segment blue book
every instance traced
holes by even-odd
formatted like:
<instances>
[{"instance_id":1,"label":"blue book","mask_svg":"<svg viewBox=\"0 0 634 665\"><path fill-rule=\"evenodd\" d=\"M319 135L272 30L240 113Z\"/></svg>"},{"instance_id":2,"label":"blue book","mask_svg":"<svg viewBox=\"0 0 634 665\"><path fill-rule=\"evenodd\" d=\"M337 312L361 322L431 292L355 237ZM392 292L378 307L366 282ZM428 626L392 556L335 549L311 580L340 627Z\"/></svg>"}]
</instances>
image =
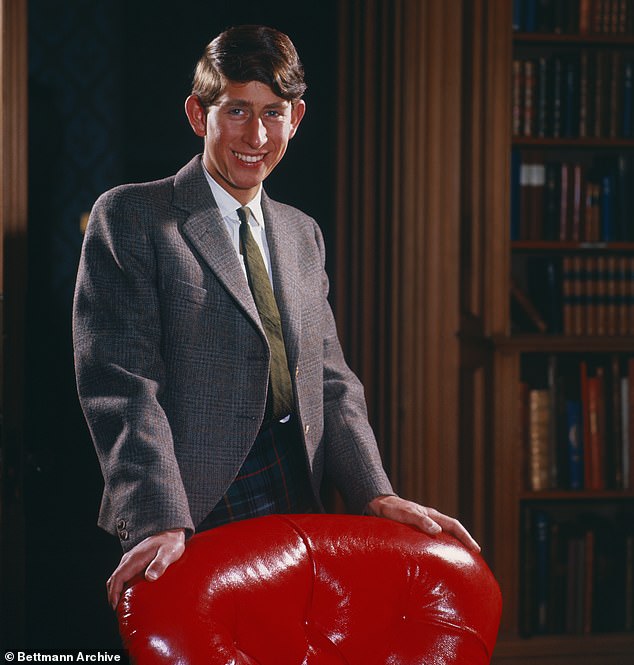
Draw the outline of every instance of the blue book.
<instances>
[{"instance_id":1,"label":"blue book","mask_svg":"<svg viewBox=\"0 0 634 665\"><path fill-rule=\"evenodd\" d=\"M582 406L580 401L572 400L566 400L566 407L567 441L568 463L568 489L577 490L583 489L584 470L583 463L583 437L582 414Z\"/></svg>"},{"instance_id":2,"label":"blue book","mask_svg":"<svg viewBox=\"0 0 634 665\"><path fill-rule=\"evenodd\" d=\"M523 30L526 32L535 32L537 29L537 0L525 0L524 15L524 23Z\"/></svg>"},{"instance_id":3,"label":"blue book","mask_svg":"<svg viewBox=\"0 0 634 665\"><path fill-rule=\"evenodd\" d=\"M535 564L535 581L536 599L535 628L537 633L542 634L546 633L548 629L549 591L550 564L549 557L549 542L550 520L548 514L542 511L536 511L534 515L534 532L536 553Z\"/></svg>"},{"instance_id":4,"label":"blue book","mask_svg":"<svg viewBox=\"0 0 634 665\"><path fill-rule=\"evenodd\" d=\"M523 6L522 8L523 3L522 0L513 0L512 17L512 25L513 31L518 32L523 30L522 12Z\"/></svg>"}]
</instances>

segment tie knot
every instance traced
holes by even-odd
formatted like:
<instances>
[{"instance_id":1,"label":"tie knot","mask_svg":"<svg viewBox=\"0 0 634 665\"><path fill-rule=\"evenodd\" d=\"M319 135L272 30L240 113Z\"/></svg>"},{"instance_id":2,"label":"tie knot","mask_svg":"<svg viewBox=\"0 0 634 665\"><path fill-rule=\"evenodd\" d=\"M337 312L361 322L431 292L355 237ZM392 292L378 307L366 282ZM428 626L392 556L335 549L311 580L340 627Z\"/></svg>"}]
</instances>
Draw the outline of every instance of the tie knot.
<instances>
[{"instance_id":1,"label":"tie knot","mask_svg":"<svg viewBox=\"0 0 634 665\"><path fill-rule=\"evenodd\" d=\"M241 223L248 224L251 214L252 214L250 208L246 206L238 208L237 213Z\"/></svg>"}]
</instances>

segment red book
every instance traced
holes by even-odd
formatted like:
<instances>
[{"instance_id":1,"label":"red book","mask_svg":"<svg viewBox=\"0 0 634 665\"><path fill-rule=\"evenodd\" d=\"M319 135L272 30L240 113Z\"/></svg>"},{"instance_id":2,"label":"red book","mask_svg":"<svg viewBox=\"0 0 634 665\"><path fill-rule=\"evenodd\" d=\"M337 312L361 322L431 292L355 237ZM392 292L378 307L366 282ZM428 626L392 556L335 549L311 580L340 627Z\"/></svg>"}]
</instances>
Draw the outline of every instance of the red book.
<instances>
[{"instance_id":1,"label":"red book","mask_svg":"<svg viewBox=\"0 0 634 665\"><path fill-rule=\"evenodd\" d=\"M587 489L599 490L604 489L603 472L603 461L605 414L604 385L602 368L597 368L597 375L588 377L587 382L589 430L589 437L585 446L585 485Z\"/></svg>"},{"instance_id":2,"label":"red book","mask_svg":"<svg viewBox=\"0 0 634 665\"><path fill-rule=\"evenodd\" d=\"M591 32L591 16L592 0L579 0L579 34L587 34Z\"/></svg>"}]
</instances>

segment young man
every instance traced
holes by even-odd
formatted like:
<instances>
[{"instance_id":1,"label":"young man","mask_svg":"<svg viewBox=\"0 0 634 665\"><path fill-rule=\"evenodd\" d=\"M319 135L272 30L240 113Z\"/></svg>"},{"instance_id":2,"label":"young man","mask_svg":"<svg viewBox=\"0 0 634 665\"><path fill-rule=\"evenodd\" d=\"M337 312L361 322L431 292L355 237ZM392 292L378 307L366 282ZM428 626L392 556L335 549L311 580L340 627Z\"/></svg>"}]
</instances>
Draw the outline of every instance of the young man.
<instances>
[{"instance_id":1,"label":"young man","mask_svg":"<svg viewBox=\"0 0 634 665\"><path fill-rule=\"evenodd\" d=\"M125 583L143 570L147 579L157 579L183 552L188 534L229 521L263 514L324 510L318 494L324 473L334 480L350 509L410 523L433 535L444 529L478 550L469 533L454 519L396 496L382 467L374 435L368 423L363 388L344 361L329 304L323 240L316 222L294 208L270 200L261 185L282 158L305 113L303 70L294 47L286 35L262 26L243 26L227 30L209 44L197 66L192 93L184 105L192 130L204 140L204 151L172 177L157 182L123 186L104 194L95 204L87 230L77 282L74 312L74 340L79 394L106 481L98 524L119 537L125 554L108 582L109 601L115 608Z\"/></svg>"}]
</instances>

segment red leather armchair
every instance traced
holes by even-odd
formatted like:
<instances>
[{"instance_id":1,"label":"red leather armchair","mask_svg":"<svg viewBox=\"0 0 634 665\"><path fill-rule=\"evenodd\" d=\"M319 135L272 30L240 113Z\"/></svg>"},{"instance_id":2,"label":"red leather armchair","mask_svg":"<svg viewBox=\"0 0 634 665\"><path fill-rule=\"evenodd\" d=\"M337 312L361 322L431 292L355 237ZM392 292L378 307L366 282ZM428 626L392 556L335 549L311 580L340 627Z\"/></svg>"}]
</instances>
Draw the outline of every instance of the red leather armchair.
<instances>
[{"instance_id":1,"label":"red leather armchair","mask_svg":"<svg viewBox=\"0 0 634 665\"><path fill-rule=\"evenodd\" d=\"M118 607L120 632L132 662L142 665L174 664L179 665L472 665L489 663L497 634L501 608L500 589L484 561L449 536L429 537L409 527L379 518L335 515L268 516L236 523L196 535L189 541L184 555L157 582L138 581L126 591Z\"/></svg>"}]
</instances>

